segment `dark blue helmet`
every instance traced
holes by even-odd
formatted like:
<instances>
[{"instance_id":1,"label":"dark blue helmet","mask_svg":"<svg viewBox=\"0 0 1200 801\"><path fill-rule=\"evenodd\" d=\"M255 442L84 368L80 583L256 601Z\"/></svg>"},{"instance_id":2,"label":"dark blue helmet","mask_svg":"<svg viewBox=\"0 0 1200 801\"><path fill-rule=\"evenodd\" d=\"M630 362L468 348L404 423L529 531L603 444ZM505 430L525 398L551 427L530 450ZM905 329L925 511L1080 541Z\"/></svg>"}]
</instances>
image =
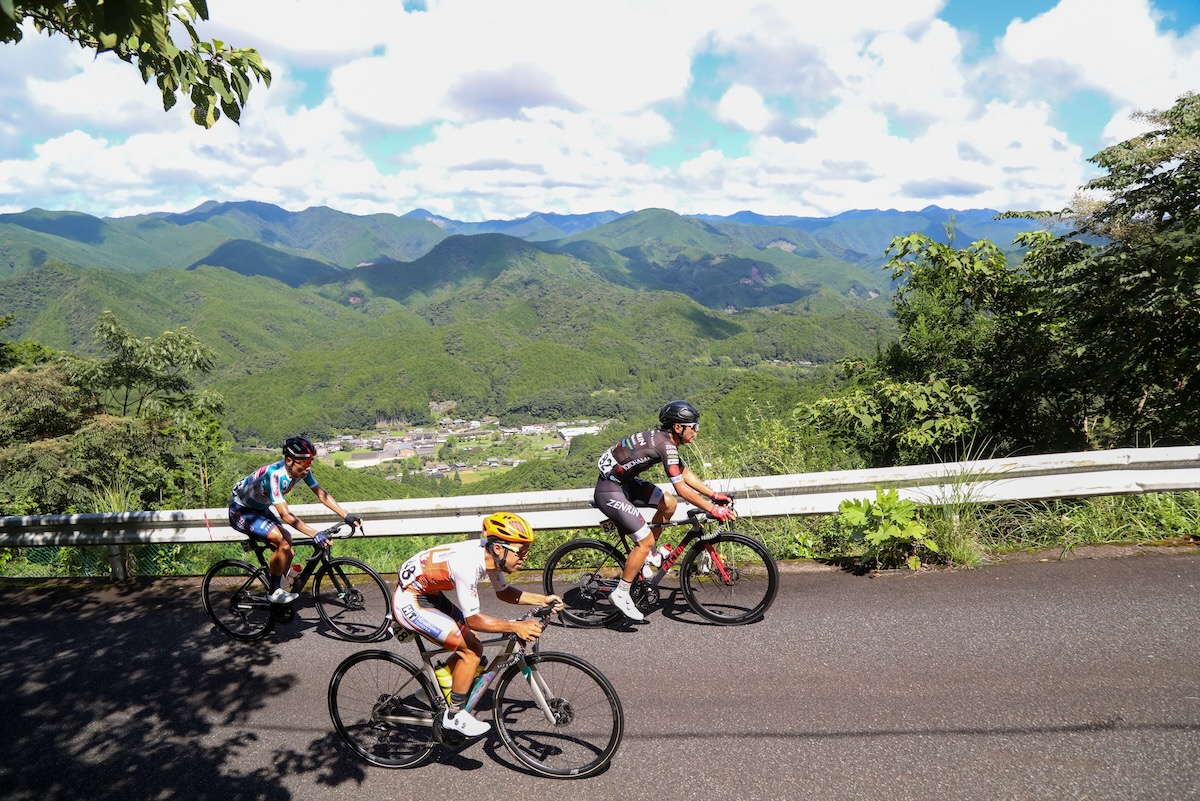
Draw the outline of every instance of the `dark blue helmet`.
<instances>
[{"instance_id":1,"label":"dark blue helmet","mask_svg":"<svg viewBox=\"0 0 1200 801\"><path fill-rule=\"evenodd\" d=\"M314 459L317 453L316 449L312 442L305 438L300 436L291 436L285 441L282 452L284 457L296 459Z\"/></svg>"}]
</instances>

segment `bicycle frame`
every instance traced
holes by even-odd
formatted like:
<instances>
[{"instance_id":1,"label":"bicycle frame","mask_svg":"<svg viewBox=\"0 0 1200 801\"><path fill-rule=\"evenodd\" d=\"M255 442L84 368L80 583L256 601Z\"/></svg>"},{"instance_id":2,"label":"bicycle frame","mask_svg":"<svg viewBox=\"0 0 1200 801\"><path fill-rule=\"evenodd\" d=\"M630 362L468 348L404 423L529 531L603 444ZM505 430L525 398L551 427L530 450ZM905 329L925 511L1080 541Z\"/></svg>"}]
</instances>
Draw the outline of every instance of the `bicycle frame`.
<instances>
[{"instance_id":1,"label":"bicycle frame","mask_svg":"<svg viewBox=\"0 0 1200 801\"><path fill-rule=\"evenodd\" d=\"M687 521L663 523L663 528L683 526L690 527L683 537L663 559L658 568L650 578L638 578L657 588L678 560L687 552L694 541L699 540L703 543L706 538L720 534L719 528L710 535L704 528L705 521L701 519L706 513L697 509L689 510ZM703 547L725 584L732 584L731 576L718 551L709 544L704 543ZM606 520L601 523L602 530L615 532L620 536L623 561L627 562L632 547L629 535L619 531L611 521Z\"/></svg>"},{"instance_id":2,"label":"bicycle frame","mask_svg":"<svg viewBox=\"0 0 1200 801\"><path fill-rule=\"evenodd\" d=\"M513 635L509 634L480 640L484 649L504 645L504 650L489 662L488 669L473 682L464 710L474 712L485 694L500 676L513 664L521 664L523 673L530 685L535 702L549 723L556 723L556 717L547 700L551 693L538 672L530 668L526 659L529 645ZM420 635L401 629L402 633L396 633L397 641L415 638L422 663L422 672L436 692L436 697L430 700L435 714L431 717L383 714L388 699L378 704L371 718L380 722L412 724L432 724L445 703L435 672L434 662L439 656L453 654L453 650L446 648L434 648ZM536 654L540 648L540 641L534 641L531 651Z\"/></svg>"},{"instance_id":3,"label":"bicycle frame","mask_svg":"<svg viewBox=\"0 0 1200 801\"><path fill-rule=\"evenodd\" d=\"M299 592L304 590L307 585L308 580L322 564L328 562L332 557L330 549L317 546L311 538L293 542L293 547L297 548L306 545L311 546L313 551L311 555L307 556L303 567L293 586L293 591ZM269 560L265 554L270 548L268 543L247 537L242 543L243 551L253 551L256 555L260 567L269 572Z\"/></svg>"}]
</instances>

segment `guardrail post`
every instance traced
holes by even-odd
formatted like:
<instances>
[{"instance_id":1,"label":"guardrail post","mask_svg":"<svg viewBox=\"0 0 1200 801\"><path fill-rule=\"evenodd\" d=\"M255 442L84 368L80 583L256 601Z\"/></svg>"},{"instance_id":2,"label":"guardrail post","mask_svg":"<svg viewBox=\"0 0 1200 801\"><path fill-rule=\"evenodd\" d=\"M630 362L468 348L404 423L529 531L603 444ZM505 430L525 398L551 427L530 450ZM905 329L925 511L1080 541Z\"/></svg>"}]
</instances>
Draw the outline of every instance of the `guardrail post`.
<instances>
[{"instance_id":1,"label":"guardrail post","mask_svg":"<svg viewBox=\"0 0 1200 801\"><path fill-rule=\"evenodd\" d=\"M120 545L114 544L109 544L107 548L110 564L114 581L124 581L128 579L125 561L122 554L122 549Z\"/></svg>"}]
</instances>

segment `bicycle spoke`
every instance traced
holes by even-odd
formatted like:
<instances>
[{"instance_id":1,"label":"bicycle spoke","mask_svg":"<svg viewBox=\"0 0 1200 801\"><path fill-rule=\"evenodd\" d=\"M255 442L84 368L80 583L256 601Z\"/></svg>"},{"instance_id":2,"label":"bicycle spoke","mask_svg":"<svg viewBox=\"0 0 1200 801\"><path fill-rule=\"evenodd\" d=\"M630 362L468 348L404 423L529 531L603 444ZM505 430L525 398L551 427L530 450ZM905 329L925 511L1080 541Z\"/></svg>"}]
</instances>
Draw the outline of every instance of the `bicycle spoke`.
<instances>
[{"instance_id":1,"label":"bicycle spoke","mask_svg":"<svg viewBox=\"0 0 1200 801\"><path fill-rule=\"evenodd\" d=\"M563 616L572 623L583 626L599 626L620 614L608 599L620 579L623 563L617 551L606 543L588 540L576 540L568 543L556 550L547 561L543 582L547 593L559 595L565 604Z\"/></svg>"},{"instance_id":2,"label":"bicycle spoke","mask_svg":"<svg viewBox=\"0 0 1200 801\"><path fill-rule=\"evenodd\" d=\"M776 564L764 545L751 537L729 532L688 553L681 565L681 589L687 601L697 613L711 621L722 624L748 623L761 618L773 601L777 591L778 579Z\"/></svg>"},{"instance_id":3,"label":"bicycle spoke","mask_svg":"<svg viewBox=\"0 0 1200 801\"><path fill-rule=\"evenodd\" d=\"M274 627L271 606L266 597L268 586L263 571L237 560L225 560L213 566L205 576L202 587L202 600L206 611L213 623L227 635L237 640L252 641L266 636Z\"/></svg>"},{"instance_id":4,"label":"bicycle spoke","mask_svg":"<svg viewBox=\"0 0 1200 801\"><path fill-rule=\"evenodd\" d=\"M518 665L505 674L497 690L494 719L502 741L518 760L540 775L562 777L582 777L594 774L606 766L618 747L623 735L623 711L612 684L589 663L568 654L544 653L527 658L532 670L527 675ZM552 715L547 719L546 708Z\"/></svg>"},{"instance_id":5,"label":"bicycle spoke","mask_svg":"<svg viewBox=\"0 0 1200 801\"><path fill-rule=\"evenodd\" d=\"M400 657L386 651L366 651L352 655L337 668L330 682L328 701L331 718L338 733L357 755L370 763L386 767L409 767L420 763L429 757L435 747L433 731L434 708L415 667Z\"/></svg>"},{"instance_id":6,"label":"bicycle spoke","mask_svg":"<svg viewBox=\"0 0 1200 801\"><path fill-rule=\"evenodd\" d=\"M363 642L378 639L387 629L390 622L390 596L382 579L365 564L350 558L340 557L332 560L318 575L314 584L315 605L320 616L338 635L346 639Z\"/></svg>"}]
</instances>

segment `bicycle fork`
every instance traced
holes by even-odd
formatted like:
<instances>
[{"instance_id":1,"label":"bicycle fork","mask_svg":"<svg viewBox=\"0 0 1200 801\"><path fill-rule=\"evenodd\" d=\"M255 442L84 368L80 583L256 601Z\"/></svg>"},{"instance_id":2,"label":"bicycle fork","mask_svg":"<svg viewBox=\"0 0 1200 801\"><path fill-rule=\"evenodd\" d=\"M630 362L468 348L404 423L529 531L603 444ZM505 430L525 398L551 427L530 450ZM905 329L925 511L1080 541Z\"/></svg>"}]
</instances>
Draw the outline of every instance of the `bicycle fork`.
<instances>
[{"instance_id":1,"label":"bicycle fork","mask_svg":"<svg viewBox=\"0 0 1200 801\"><path fill-rule=\"evenodd\" d=\"M541 673L533 668L522 655L521 660L521 671L523 676L529 684L534 701L543 714L548 724L557 725L562 722L550 704L550 699L554 696Z\"/></svg>"}]
</instances>

